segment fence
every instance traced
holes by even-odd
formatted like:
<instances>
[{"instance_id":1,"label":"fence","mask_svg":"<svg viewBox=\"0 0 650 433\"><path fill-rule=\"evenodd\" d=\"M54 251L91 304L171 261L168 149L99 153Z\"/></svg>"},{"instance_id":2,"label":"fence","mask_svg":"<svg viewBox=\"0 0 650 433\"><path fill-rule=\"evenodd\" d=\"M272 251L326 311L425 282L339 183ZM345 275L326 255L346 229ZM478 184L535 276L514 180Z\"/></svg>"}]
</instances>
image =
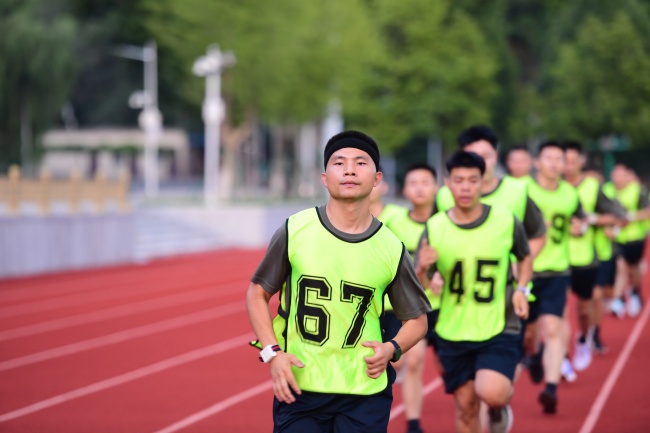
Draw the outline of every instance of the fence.
<instances>
[{"instance_id":1,"label":"fence","mask_svg":"<svg viewBox=\"0 0 650 433\"><path fill-rule=\"evenodd\" d=\"M25 178L21 176L21 171L18 166L14 165L9 168L8 175L4 177L0 176L0 203L6 203L6 212L8 216L17 216L20 212L21 204L28 202L36 203L40 214L44 216L50 214L53 202L66 202L71 215L78 213L82 202L91 202L96 213L103 213L106 209L107 203L111 201L115 202L120 213L129 212L128 195L130 180L128 173L123 172L117 180L109 181L103 173L98 172L94 179L83 179L78 171L72 171L68 179L52 179L47 170L42 170L38 179Z\"/></svg>"}]
</instances>

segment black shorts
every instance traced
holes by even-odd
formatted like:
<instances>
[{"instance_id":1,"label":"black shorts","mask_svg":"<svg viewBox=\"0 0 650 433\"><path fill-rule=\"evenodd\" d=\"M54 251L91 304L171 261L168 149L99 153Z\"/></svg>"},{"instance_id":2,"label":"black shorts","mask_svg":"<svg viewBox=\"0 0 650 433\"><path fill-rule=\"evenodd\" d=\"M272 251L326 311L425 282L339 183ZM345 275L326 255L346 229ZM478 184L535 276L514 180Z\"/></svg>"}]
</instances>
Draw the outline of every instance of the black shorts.
<instances>
[{"instance_id":1,"label":"black shorts","mask_svg":"<svg viewBox=\"0 0 650 433\"><path fill-rule=\"evenodd\" d=\"M442 375L444 380L446 393L452 394L469 380L474 380L478 370L485 369L496 371L502 374L512 382L516 367L520 359L520 335L502 333L490 339L482 342L456 342L437 337L437 353L444 370Z\"/></svg>"},{"instance_id":2,"label":"black shorts","mask_svg":"<svg viewBox=\"0 0 650 433\"><path fill-rule=\"evenodd\" d=\"M382 330L383 330L382 336L383 342L387 342L395 337L402 326L402 322L395 315L394 311L390 310L391 311L385 311L384 315L381 321ZM428 344L433 346L435 343L435 328L438 318L439 310L434 310L427 313L428 330L425 338Z\"/></svg>"},{"instance_id":3,"label":"black shorts","mask_svg":"<svg viewBox=\"0 0 650 433\"><path fill-rule=\"evenodd\" d=\"M620 244L620 248L621 254L627 264L631 265L635 265L639 263L643 256L645 245L645 240L641 240L639 241L634 241L623 244Z\"/></svg>"},{"instance_id":4,"label":"black shorts","mask_svg":"<svg viewBox=\"0 0 650 433\"><path fill-rule=\"evenodd\" d=\"M597 271L596 284L601 287L610 286L614 285L616 270L616 259L613 255L609 260L605 261L601 261Z\"/></svg>"},{"instance_id":5,"label":"black shorts","mask_svg":"<svg viewBox=\"0 0 650 433\"><path fill-rule=\"evenodd\" d=\"M570 276L554 276L548 277L535 278L533 281L533 293L536 299L535 301L530 303L530 309L528 322L534 322L542 315L554 315L562 318L567 298L567 289L570 283Z\"/></svg>"},{"instance_id":6,"label":"black shorts","mask_svg":"<svg viewBox=\"0 0 650 433\"><path fill-rule=\"evenodd\" d=\"M385 390L379 393L367 396L340 394L326 394L303 391L301 395L295 395L296 401L290 404L283 403L274 398L273 409L274 432L280 433L329 432L345 433L350 432L371 433L387 431L392 401L392 386L388 385Z\"/></svg>"},{"instance_id":7,"label":"black shorts","mask_svg":"<svg viewBox=\"0 0 650 433\"><path fill-rule=\"evenodd\" d=\"M591 300L593 293L593 289L596 284L598 273L598 267L571 267L571 278L570 282L572 291L582 300Z\"/></svg>"}]
</instances>

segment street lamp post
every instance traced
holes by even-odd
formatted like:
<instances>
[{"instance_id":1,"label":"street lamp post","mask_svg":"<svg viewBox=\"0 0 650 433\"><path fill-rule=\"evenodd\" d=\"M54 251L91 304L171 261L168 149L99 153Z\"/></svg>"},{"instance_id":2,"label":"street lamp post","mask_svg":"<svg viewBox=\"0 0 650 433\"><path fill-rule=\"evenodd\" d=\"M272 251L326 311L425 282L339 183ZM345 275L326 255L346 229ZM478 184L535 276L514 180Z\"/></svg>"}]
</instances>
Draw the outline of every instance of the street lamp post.
<instances>
[{"instance_id":1,"label":"street lamp post","mask_svg":"<svg viewBox=\"0 0 650 433\"><path fill-rule=\"evenodd\" d=\"M205 128L204 179L204 203L206 207L215 207L218 201L219 189L220 147L220 128L225 116L225 106L221 96L221 74L224 68L234 65L236 60L234 54L230 52L222 52L217 45L211 45L207 51L207 55L203 56L196 60L193 66L193 74L206 78L206 91L202 111Z\"/></svg>"},{"instance_id":2,"label":"street lamp post","mask_svg":"<svg viewBox=\"0 0 650 433\"><path fill-rule=\"evenodd\" d=\"M134 92L129 99L129 105L133 108L142 109L138 119L139 125L144 132L145 137L144 148L144 173L145 195L150 198L157 195L159 190L158 153L158 144L162 128L162 115L158 108L157 48L155 41L149 41L144 47L125 45L119 47L115 54L121 57L142 61L144 65L144 91Z\"/></svg>"}]
</instances>

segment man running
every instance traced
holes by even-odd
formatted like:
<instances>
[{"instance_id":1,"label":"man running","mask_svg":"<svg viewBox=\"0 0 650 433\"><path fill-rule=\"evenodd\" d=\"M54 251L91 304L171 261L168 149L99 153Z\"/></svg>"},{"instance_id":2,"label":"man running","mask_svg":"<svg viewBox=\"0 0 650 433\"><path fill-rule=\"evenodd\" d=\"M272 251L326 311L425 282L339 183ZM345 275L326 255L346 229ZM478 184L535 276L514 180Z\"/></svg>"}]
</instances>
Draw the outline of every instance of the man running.
<instances>
[{"instance_id":1,"label":"man running","mask_svg":"<svg viewBox=\"0 0 650 433\"><path fill-rule=\"evenodd\" d=\"M538 398L545 413L556 413L557 395L556 391L561 375L562 364L566 354L570 330L563 321L569 283L569 274L568 238L570 232L577 235L581 233L584 216L576 189L561 179L565 163L565 152L562 145L555 141L547 141L539 146L535 164L537 171L536 178L529 182L529 194L542 211L548 228L546 244L534 261L533 293L537 299L530 306L530 322L537 322L537 332L545 346L542 357L546 386Z\"/></svg>"},{"instance_id":2,"label":"man running","mask_svg":"<svg viewBox=\"0 0 650 433\"><path fill-rule=\"evenodd\" d=\"M512 415L508 405L513 390L512 381L520 356L519 346L521 322L528 314L528 286L532 273L532 260L523 225L508 209L481 204L481 193L485 170L485 161L475 153L460 150L453 155L446 164L449 174L447 185L454 199L454 206L446 212L439 212L428 221L423 240L436 253L437 259L420 256L418 266L427 269L422 278L426 280L434 271L429 267L434 265L444 280L439 319L436 326L437 340L437 351L444 369L443 376L446 392L454 395L456 404L456 427L458 432L480 432L479 404L482 400L490 408L491 432L507 432L512 424ZM517 289L512 284L511 253L517 258Z\"/></svg>"},{"instance_id":3,"label":"man running","mask_svg":"<svg viewBox=\"0 0 650 433\"><path fill-rule=\"evenodd\" d=\"M331 432L350 431L374 433L386 431L392 402L391 379L386 371L389 361L395 361L423 338L427 330L426 315L430 308L423 290L418 281L410 258L402 243L369 212L370 193L383 177L379 171L379 152L376 142L364 133L347 131L331 137L324 150L325 171L320 177L330 197L326 205L300 212L288 218L284 226L275 232L265 256L252 278L246 299L250 322L263 348L260 359L269 364L275 397L273 407L274 432ZM403 325L392 340L382 343L381 317L386 292ZM276 292L280 298L278 329L274 329L268 302Z\"/></svg>"},{"instance_id":4,"label":"man running","mask_svg":"<svg viewBox=\"0 0 650 433\"><path fill-rule=\"evenodd\" d=\"M564 179L576 188L584 211L587 215L588 226L582 236L570 236L569 241L569 261L571 269L571 288L577 299L577 313L579 328L579 332L573 357L573 365L578 372L585 369L591 364L593 334L592 327L601 324L596 322L595 307L593 297L600 263L597 256L595 239L597 226L615 225L619 219L625 218L625 212L620 206L605 195L600 184L596 178L586 175L583 171L586 161L585 151L581 143L574 141L564 142L566 163L564 173Z\"/></svg>"}]
</instances>

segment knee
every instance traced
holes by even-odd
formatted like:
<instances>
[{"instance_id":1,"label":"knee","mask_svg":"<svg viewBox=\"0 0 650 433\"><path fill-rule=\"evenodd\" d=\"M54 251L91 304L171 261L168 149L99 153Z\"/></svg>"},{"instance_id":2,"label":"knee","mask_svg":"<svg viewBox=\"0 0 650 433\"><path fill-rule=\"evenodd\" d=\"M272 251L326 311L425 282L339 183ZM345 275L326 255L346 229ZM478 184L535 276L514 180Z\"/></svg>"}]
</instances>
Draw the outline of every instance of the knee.
<instances>
[{"instance_id":1,"label":"knee","mask_svg":"<svg viewBox=\"0 0 650 433\"><path fill-rule=\"evenodd\" d=\"M480 396L481 400L485 402L490 408L501 408L507 405L510 398L511 392L510 387L507 388L496 387L483 391Z\"/></svg>"}]
</instances>

